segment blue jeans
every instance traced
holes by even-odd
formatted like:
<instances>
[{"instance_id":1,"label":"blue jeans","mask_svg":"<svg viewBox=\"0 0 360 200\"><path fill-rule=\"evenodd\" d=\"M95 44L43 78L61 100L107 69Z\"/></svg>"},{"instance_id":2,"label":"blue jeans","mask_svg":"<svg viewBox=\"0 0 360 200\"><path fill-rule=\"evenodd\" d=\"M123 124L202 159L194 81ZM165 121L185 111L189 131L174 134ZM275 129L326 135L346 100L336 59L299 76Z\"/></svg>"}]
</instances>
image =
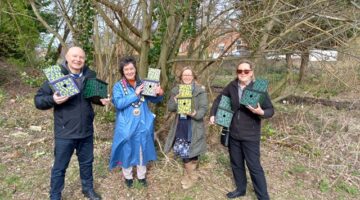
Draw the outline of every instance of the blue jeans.
<instances>
[{"instance_id":1,"label":"blue jeans","mask_svg":"<svg viewBox=\"0 0 360 200\"><path fill-rule=\"evenodd\" d=\"M93 179L92 166L94 158L93 153L93 135L85 138L79 139L67 139L55 138L54 157L55 158L51 173L50 192L50 200L61 200L61 193L64 188L64 182L66 170L69 164L71 157L73 154L74 150L76 150L76 154L78 158L82 188L83 191L93 190Z\"/></svg>"}]
</instances>

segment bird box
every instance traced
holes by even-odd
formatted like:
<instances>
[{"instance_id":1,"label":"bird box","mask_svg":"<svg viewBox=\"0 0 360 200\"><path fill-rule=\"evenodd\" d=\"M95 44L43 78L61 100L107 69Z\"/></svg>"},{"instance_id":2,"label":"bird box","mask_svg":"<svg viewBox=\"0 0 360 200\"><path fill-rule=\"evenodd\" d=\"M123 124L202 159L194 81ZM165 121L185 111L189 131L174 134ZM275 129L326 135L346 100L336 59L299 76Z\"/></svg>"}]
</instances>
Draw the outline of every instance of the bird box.
<instances>
[{"instance_id":1,"label":"bird box","mask_svg":"<svg viewBox=\"0 0 360 200\"><path fill-rule=\"evenodd\" d=\"M220 102L218 106L215 118L215 123L221 126L229 128L232 120L233 114L234 113L231 109L231 101L229 97L222 95L221 98Z\"/></svg>"},{"instance_id":2,"label":"bird box","mask_svg":"<svg viewBox=\"0 0 360 200\"><path fill-rule=\"evenodd\" d=\"M108 84L105 82L99 79L93 78L86 80L84 88L84 92L83 94L85 98L93 100L91 101L98 104L102 104L101 103L100 99L107 98L108 92L107 88Z\"/></svg>"},{"instance_id":3,"label":"bird box","mask_svg":"<svg viewBox=\"0 0 360 200\"><path fill-rule=\"evenodd\" d=\"M80 91L78 87L72 77L68 75L67 75L53 81L49 82L51 88L55 91L59 92L60 96L72 96L78 94Z\"/></svg>"},{"instance_id":4,"label":"bird box","mask_svg":"<svg viewBox=\"0 0 360 200\"><path fill-rule=\"evenodd\" d=\"M156 88L160 83L160 75L161 71L160 69L150 68L149 68L147 76L148 77L143 80L144 87L144 91L143 89L142 95L148 96L152 96L156 97L157 96L156 92Z\"/></svg>"},{"instance_id":5,"label":"bird box","mask_svg":"<svg viewBox=\"0 0 360 200\"><path fill-rule=\"evenodd\" d=\"M268 87L268 81L263 79L256 79L256 80L253 85L252 88L246 88L244 91L244 93L240 101L240 104L247 106L248 105L253 106L251 107L256 108L258 103L262 103L265 97L266 92Z\"/></svg>"}]
</instances>

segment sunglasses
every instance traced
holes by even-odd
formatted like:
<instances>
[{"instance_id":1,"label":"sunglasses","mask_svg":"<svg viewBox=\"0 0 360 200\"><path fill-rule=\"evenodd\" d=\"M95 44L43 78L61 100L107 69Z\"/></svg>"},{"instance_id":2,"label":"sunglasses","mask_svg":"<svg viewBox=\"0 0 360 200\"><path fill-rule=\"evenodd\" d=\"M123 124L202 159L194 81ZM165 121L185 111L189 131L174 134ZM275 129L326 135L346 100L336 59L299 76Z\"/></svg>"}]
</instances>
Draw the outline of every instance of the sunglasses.
<instances>
[{"instance_id":1,"label":"sunglasses","mask_svg":"<svg viewBox=\"0 0 360 200\"><path fill-rule=\"evenodd\" d=\"M253 70L243 70L237 69L237 74L248 74Z\"/></svg>"}]
</instances>

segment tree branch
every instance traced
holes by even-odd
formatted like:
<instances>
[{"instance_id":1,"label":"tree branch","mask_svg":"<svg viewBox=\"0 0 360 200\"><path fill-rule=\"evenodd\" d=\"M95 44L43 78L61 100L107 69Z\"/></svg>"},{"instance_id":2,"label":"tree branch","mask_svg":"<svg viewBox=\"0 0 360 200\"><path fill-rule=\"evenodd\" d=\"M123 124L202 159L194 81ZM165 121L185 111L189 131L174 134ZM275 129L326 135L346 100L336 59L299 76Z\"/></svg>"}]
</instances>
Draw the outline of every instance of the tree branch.
<instances>
[{"instance_id":1,"label":"tree branch","mask_svg":"<svg viewBox=\"0 0 360 200\"><path fill-rule=\"evenodd\" d=\"M104 5L112 10L117 12L119 15L123 23L128 27L130 31L136 35L138 37L142 37L140 31L134 26L132 24L124 14L123 11L123 9L120 4L115 5L117 4L111 2L107 0L94 0Z\"/></svg>"},{"instance_id":2,"label":"tree branch","mask_svg":"<svg viewBox=\"0 0 360 200\"><path fill-rule=\"evenodd\" d=\"M131 46L138 52L140 53L141 51L141 47L127 36L125 33L118 29L112 21L112 20L108 18L104 11L102 10L98 4L99 3L94 2L95 8L106 23L115 33Z\"/></svg>"},{"instance_id":3,"label":"tree branch","mask_svg":"<svg viewBox=\"0 0 360 200\"><path fill-rule=\"evenodd\" d=\"M67 44L66 46L65 40L64 42L60 34L56 32L53 28L51 28L48 24L40 15L35 5L34 0L29 0L29 1L34 12L34 13L39 21L44 25L46 29L54 35L56 36L56 37L65 49L67 49Z\"/></svg>"}]
</instances>

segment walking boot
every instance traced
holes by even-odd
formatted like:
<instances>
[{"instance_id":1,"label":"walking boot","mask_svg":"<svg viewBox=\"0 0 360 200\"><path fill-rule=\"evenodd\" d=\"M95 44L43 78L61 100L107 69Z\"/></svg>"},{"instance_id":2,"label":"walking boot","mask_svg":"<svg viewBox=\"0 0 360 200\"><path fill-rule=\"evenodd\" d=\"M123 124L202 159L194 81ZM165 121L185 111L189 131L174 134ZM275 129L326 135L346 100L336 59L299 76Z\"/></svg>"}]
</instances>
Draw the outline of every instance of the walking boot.
<instances>
[{"instance_id":1,"label":"walking boot","mask_svg":"<svg viewBox=\"0 0 360 200\"><path fill-rule=\"evenodd\" d=\"M196 172L197 162L190 162L185 164L185 169L187 177L187 178L184 179L184 183L182 183L182 188L184 189L188 189L190 188L197 182L198 176Z\"/></svg>"}]
</instances>

